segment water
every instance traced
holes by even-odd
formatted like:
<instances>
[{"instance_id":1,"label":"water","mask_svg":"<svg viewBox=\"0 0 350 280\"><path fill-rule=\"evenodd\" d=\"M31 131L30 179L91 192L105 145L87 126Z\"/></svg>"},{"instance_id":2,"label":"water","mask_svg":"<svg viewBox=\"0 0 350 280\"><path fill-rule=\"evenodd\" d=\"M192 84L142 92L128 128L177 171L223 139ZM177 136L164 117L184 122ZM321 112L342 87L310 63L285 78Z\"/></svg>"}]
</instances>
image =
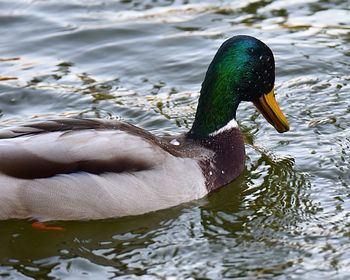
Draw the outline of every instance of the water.
<instances>
[{"instance_id":1,"label":"water","mask_svg":"<svg viewBox=\"0 0 350 280\"><path fill-rule=\"evenodd\" d=\"M5 279L167 279L172 276L176 279L350 279L350 273L350 50L350 6L348 0L320 1L307 0L289 1L150 1L133 0L111 1L62 0L58 1L1 0L0 5L0 126L18 124L27 120L72 116L122 119L161 135L186 131L192 123L200 87L207 67L217 49L225 39L236 34L247 34L258 37L272 48L276 61L276 88L277 98L291 125L291 132L279 135L248 103L239 107L238 118L246 139L247 168L235 182L206 198L173 208L141 216L101 221L52 223L66 228L66 232L44 232L33 230L29 221L0 221L0 276Z\"/></svg>"}]
</instances>

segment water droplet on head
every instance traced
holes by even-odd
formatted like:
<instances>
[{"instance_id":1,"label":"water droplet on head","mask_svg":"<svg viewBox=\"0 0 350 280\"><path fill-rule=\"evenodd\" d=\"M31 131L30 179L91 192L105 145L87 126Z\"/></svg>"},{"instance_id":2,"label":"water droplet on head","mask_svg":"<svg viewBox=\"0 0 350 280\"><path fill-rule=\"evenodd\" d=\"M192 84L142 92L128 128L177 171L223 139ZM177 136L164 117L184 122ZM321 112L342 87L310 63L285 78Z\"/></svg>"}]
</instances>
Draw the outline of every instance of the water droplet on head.
<instances>
[{"instance_id":1,"label":"water droplet on head","mask_svg":"<svg viewBox=\"0 0 350 280\"><path fill-rule=\"evenodd\" d=\"M177 146L181 145L180 144L180 142L176 139L174 139L170 141L170 144Z\"/></svg>"}]
</instances>

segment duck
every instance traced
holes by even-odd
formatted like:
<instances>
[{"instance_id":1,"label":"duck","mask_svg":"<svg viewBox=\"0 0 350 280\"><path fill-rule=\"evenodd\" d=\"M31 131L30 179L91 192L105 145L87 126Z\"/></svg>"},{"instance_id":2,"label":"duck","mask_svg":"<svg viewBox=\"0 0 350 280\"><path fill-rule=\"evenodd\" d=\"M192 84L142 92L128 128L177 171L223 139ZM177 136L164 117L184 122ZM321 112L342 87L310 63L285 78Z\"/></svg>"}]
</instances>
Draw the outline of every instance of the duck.
<instances>
[{"instance_id":1,"label":"duck","mask_svg":"<svg viewBox=\"0 0 350 280\"><path fill-rule=\"evenodd\" d=\"M236 112L240 102L251 101L271 125L280 133L288 131L289 125L276 100L274 91L275 73L275 63L273 53L267 45L258 39L247 35L237 35L226 40L219 48L208 68L201 87L198 105L192 127L188 132L172 136L156 136L143 129L128 123L115 120L68 118L29 122L20 125L0 128L0 220L15 219L31 219L43 222L57 220L89 220L113 218L143 214L171 207L202 198L228 184L240 175L245 166L245 151L244 140L236 119Z\"/></svg>"}]
</instances>

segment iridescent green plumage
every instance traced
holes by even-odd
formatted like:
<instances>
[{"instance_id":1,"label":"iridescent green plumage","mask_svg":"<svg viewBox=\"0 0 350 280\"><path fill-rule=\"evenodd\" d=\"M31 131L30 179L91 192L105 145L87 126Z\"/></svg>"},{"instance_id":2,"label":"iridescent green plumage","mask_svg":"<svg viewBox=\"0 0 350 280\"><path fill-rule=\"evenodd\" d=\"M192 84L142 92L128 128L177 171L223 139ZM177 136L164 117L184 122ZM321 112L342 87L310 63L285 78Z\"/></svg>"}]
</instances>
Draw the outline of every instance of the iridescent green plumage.
<instances>
[{"instance_id":1,"label":"iridescent green plumage","mask_svg":"<svg viewBox=\"0 0 350 280\"><path fill-rule=\"evenodd\" d=\"M223 127L231 120L235 118L238 106L241 101L255 101L264 94L268 93L273 89L275 76L274 73L274 60L272 52L264 43L253 37L240 35L233 37L223 43L219 49L209 67L202 85L201 94L199 101L194 123L189 135L194 138L203 138Z\"/></svg>"}]
</instances>

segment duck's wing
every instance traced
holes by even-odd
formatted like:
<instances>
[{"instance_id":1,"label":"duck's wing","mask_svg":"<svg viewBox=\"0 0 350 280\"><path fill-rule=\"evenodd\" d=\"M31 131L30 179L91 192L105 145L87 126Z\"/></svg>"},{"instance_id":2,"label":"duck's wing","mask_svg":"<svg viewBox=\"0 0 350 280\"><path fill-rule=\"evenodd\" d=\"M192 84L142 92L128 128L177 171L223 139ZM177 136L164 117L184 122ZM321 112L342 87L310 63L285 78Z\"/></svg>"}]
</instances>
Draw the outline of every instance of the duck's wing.
<instances>
[{"instance_id":1,"label":"duck's wing","mask_svg":"<svg viewBox=\"0 0 350 280\"><path fill-rule=\"evenodd\" d=\"M63 120L37 123L15 128L8 128L0 131L0 219L32 217L41 220L94 219L139 214L172 206L204 196L207 192L200 167L194 160L169 153L164 143L158 143L159 139L140 129L123 123L85 120Z\"/></svg>"},{"instance_id":2,"label":"duck's wing","mask_svg":"<svg viewBox=\"0 0 350 280\"><path fill-rule=\"evenodd\" d=\"M94 174L99 174L109 172L126 172L151 169L155 165L159 165L164 158L165 152L159 145L159 140L151 134L134 126L116 121L109 122L94 120L66 119L41 122L0 130L0 172L9 176L26 179L45 178L60 174L68 174L74 172L88 172Z\"/></svg>"}]
</instances>

